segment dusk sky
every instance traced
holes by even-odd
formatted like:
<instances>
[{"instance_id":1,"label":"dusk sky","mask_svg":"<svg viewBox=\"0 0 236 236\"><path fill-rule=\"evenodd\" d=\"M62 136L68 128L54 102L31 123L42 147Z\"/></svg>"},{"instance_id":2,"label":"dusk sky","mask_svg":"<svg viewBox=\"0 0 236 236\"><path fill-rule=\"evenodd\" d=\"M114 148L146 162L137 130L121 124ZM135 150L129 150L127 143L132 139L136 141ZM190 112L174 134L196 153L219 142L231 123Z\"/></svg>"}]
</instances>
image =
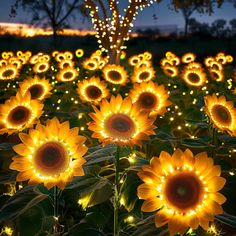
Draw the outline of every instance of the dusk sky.
<instances>
[{"instance_id":1,"label":"dusk sky","mask_svg":"<svg viewBox=\"0 0 236 236\"><path fill-rule=\"evenodd\" d=\"M160 4L155 4L151 7L147 8L137 16L137 20L135 22L135 26L146 25L144 26L155 25L165 25L176 24L180 28L182 28L184 24L183 18L181 13L178 13L169 9L168 5L170 4L170 0L163 0ZM201 15L196 13L192 16L201 22L206 22L210 23L217 19L223 18L228 21L232 19L232 18L236 18L236 10L230 3L226 3L219 9L216 8L214 13L210 17L206 14L201 16ZM27 15L24 11L20 9L16 18L9 18L10 7L14 0L0 0L0 22L11 22L30 23L30 15ZM72 22L72 27L77 28L75 27L81 28L81 20L79 16L76 22ZM153 19L153 13L159 18L156 20ZM122 0L119 2L127 2L127 0ZM87 27L88 23L82 27Z\"/></svg>"}]
</instances>

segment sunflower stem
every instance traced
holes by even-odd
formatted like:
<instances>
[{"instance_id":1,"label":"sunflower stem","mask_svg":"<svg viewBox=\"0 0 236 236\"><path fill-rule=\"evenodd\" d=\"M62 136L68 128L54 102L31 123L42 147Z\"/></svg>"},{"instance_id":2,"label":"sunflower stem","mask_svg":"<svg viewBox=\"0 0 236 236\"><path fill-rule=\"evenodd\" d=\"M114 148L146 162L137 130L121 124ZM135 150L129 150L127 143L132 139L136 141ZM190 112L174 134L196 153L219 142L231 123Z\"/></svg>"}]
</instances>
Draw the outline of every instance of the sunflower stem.
<instances>
[{"instance_id":1,"label":"sunflower stem","mask_svg":"<svg viewBox=\"0 0 236 236\"><path fill-rule=\"evenodd\" d=\"M119 223L118 219L119 205L119 164L120 152L120 148L121 147L117 146L117 149L115 157L115 179L114 196L114 236L119 236Z\"/></svg>"},{"instance_id":2,"label":"sunflower stem","mask_svg":"<svg viewBox=\"0 0 236 236\"><path fill-rule=\"evenodd\" d=\"M54 186L54 218L55 222L54 229L54 234L58 233L57 232L58 218L58 187L56 186Z\"/></svg>"}]
</instances>

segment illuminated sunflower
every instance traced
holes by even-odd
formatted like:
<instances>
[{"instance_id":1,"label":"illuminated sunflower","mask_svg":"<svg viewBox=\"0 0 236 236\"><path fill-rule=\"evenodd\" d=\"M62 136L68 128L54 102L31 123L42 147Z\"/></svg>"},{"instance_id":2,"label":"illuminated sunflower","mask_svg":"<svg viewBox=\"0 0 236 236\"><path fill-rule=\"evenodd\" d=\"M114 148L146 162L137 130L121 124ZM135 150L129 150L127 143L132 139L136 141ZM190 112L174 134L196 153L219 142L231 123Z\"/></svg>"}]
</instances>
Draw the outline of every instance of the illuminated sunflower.
<instances>
[{"instance_id":1,"label":"illuminated sunflower","mask_svg":"<svg viewBox=\"0 0 236 236\"><path fill-rule=\"evenodd\" d=\"M172 58L171 57L170 62L173 64L171 65L178 66L180 63L180 59L176 56Z\"/></svg>"},{"instance_id":2,"label":"illuminated sunflower","mask_svg":"<svg viewBox=\"0 0 236 236\"><path fill-rule=\"evenodd\" d=\"M159 157L153 157L150 162L150 166L143 166L141 171L137 174L144 183L139 186L137 190L138 197L145 200L141 208L143 212L155 212L155 223L156 227L161 227L168 223L168 227L170 236L180 233L181 236L187 231L188 227L195 229L200 225L203 229L208 230L210 222L214 220L214 215L223 213L222 204L227 200L221 193L217 192L222 189L225 184L226 180L220 176L221 172L220 166L213 163L213 159L208 157L206 152L199 153L195 157L189 149L183 152L178 148L171 157L169 153L162 151Z\"/></svg>"},{"instance_id":3,"label":"illuminated sunflower","mask_svg":"<svg viewBox=\"0 0 236 236\"><path fill-rule=\"evenodd\" d=\"M61 61L60 61L58 65L60 69L63 69L67 67L74 67L74 63L75 64L72 60L66 59Z\"/></svg>"},{"instance_id":4,"label":"illuminated sunflower","mask_svg":"<svg viewBox=\"0 0 236 236\"><path fill-rule=\"evenodd\" d=\"M153 125L154 119L148 118L148 114L144 112L140 111L138 105L134 104L132 106L132 102L129 97L123 100L120 94L116 97L112 96L109 103L106 99L101 100L100 110L93 106L95 113L90 113L90 117L94 120L89 123L89 129L93 131L92 137L97 138L104 144L108 144L113 143L122 146L132 146L136 144L141 146L141 141L150 138L147 136L154 134L154 130L155 126Z\"/></svg>"},{"instance_id":5,"label":"illuminated sunflower","mask_svg":"<svg viewBox=\"0 0 236 236\"><path fill-rule=\"evenodd\" d=\"M9 65L8 63L8 65L0 67L0 80L14 80L18 75L18 70L16 66L14 65Z\"/></svg>"},{"instance_id":6,"label":"illuminated sunflower","mask_svg":"<svg viewBox=\"0 0 236 236\"><path fill-rule=\"evenodd\" d=\"M161 66L163 67L167 66L171 67L175 66L173 64L174 62L168 59L164 58L160 61Z\"/></svg>"},{"instance_id":7,"label":"illuminated sunflower","mask_svg":"<svg viewBox=\"0 0 236 236\"><path fill-rule=\"evenodd\" d=\"M233 130L236 130L236 108L234 108L234 103L231 101L226 101L226 98L223 96L217 97L214 93L211 97L210 95L204 97L205 107L205 111L209 117L214 126L218 128L223 131L228 131L229 133Z\"/></svg>"},{"instance_id":8,"label":"illuminated sunflower","mask_svg":"<svg viewBox=\"0 0 236 236\"><path fill-rule=\"evenodd\" d=\"M133 55L135 56L130 57L128 61L131 66L136 66L141 60L140 59L137 55Z\"/></svg>"},{"instance_id":9,"label":"illuminated sunflower","mask_svg":"<svg viewBox=\"0 0 236 236\"><path fill-rule=\"evenodd\" d=\"M128 77L126 70L121 66L113 64L114 65L108 64L102 70L105 80L113 84L118 84L125 85L127 81Z\"/></svg>"},{"instance_id":10,"label":"illuminated sunflower","mask_svg":"<svg viewBox=\"0 0 236 236\"><path fill-rule=\"evenodd\" d=\"M205 57L204 64L207 66L205 67L210 67L211 61L212 63L215 59L212 57L207 57L206 59Z\"/></svg>"},{"instance_id":11,"label":"illuminated sunflower","mask_svg":"<svg viewBox=\"0 0 236 236\"><path fill-rule=\"evenodd\" d=\"M151 60L152 58L152 54L151 53L146 51L146 52L143 53L145 60Z\"/></svg>"},{"instance_id":12,"label":"illuminated sunflower","mask_svg":"<svg viewBox=\"0 0 236 236\"><path fill-rule=\"evenodd\" d=\"M151 61L145 60L143 60L139 62L135 65L135 69L136 67L137 69L143 67L152 67L152 65Z\"/></svg>"},{"instance_id":13,"label":"illuminated sunflower","mask_svg":"<svg viewBox=\"0 0 236 236\"><path fill-rule=\"evenodd\" d=\"M187 64L192 62L195 61L196 57L197 56L193 53L187 53L183 55L182 58L182 62Z\"/></svg>"},{"instance_id":14,"label":"illuminated sunflower","mask_svg":"<svg viewBox=\"0 0 236 236\"><path fill-rule=\"evenodd\" d=\"M173 66L163 66L162 68L164 73L168 76L172 77L176 77L178 74L178 68Z\"/></svg>"},{"instance_id":15,"label":"illuminated sunflower","mask_svg":"<svg viewBox=\"0 0 236 236\"><path fill-rule=\"evenodd\" d=\"M230 55L226 55L227 64L228 63L234 62L233 61L233 57Z\"/></svg>"},{"instance_id":16,"label":"illuminated sunflower","mask_svg":"<svg viewBox=\"0 0 236 236\"><path fill-rule=\"evenodd\" d=\"M98 60L92 59L87 59L83 61L82 65L84 69L91 70L91 71L99 69L99 65L97 61Z\"/></svg>"},{"instance_id":17,"label":"illuminated sunflower","mask_svg":"<svg viewBox=\"0 0 236 236\"><path fill-rule=\"evenodd\" d=\"M67 82L75 80L79 73L76 69L69 67L67 67L61 70L57 73L56 78L57 80L63 82Z\"/></svg>"},{"instance_id":18,"label":"illuminated sunflower","mask_svg":"<svg viewBox=\"0 0 236 236\"><path fill-rule=\"evenodd\" d=\"M10 169L19 171L19 172L16 178L17 181L24 181L29 180L28 184L33 185L42 183L49 189L55 186L57 186L64 190L67 183L75 176L84 176L82 165L86 162L83 156L86 152L87 148L84 144L86 138L82 136L78 135L78 127L71 129L70 128L69 122L60 123L57 118L50 120L48 120L45 126L38 124L35 129L29 130L29 134L21 133L18 135L22 142L22 143L13 147L14 151L19 155L13 157L13 161L10 166Z\"/></svg>"},{"instance_id":19,"label":"illuminated sunflower","mask_svg":"<svg viewBox=\"0 0 236 236\"><path fill-rule=\"evenodd\" d=\"M17 67L18 70L21 69L22 65L23 64L21 60L15 57L11 58L8 60L9 63Z\"/></svg>"},{"instance_id":20,"label":"illuminated sunflower","mask_svg":"<svg viewBox=\"0 0 236 236\"><path fill-rule=\"evenodd\" d=\"M168 92L163 85L159 85L154 83L152 81L148 82L144 82L139 84L134 84L134 88L130 91L129 96L131 99L133 103L137 103L139 105L140 109L150 112L150 115L163 115L166 111L166 107L171 105L171 102L168 100L169 96Z\"/></svg>"},{"instance_id":21,"label":"illuminated sunflower","mask_svg":"<svg viewBox=\"0 0 236 236\"><path fill-rule=\"evenodd\" d=\"M215 61L211 61L210 64L210 66L212 69L221 70L224 68L222 66L219 62Z\"/></svg>"},{"instance_id":22,"label":"illuminated sunflower","mask_svg":"<svg viewBox=\"0 0 236 236\"><path fill-rule=\"evenodd\" d=\"M98 77L93 77L87 80L84 80L78 83L78 86L77 91L82 101L86 102L97 103L99 102L104 98L108 97L109 93L109 91L105 82L100 80Z\"/></svg>"},{"instance_id":23,"label":"illuminated sunflower","mask_svg":"<svg viewBox=\"0 0 236 236\"><path fill-rule=\"evenodd\" d=\"M215 69L210 69L209 71L212 79L219 82L224 80L224 76L223 72Z\"/></svg>"},{"instance_id":24,"label":"illuminated sunflower","mask_svg":"<svg viewBox=\"0 0 236 236\"><path fill-rule=\"evenodd\" d=\"M151 67L150 67L143 66L139 68L134 68L134 71L132 76L131 79L133 83L138 83L147 82L153 79L155 75L155 70Z\"/></svg>"},{"instance_id":25,"label":"illuminated sunflower","mask_svg":"<svg viewBox=\"0 0 236 236\"><path fill-rule=\"evenodd\" d=\"M224 64L223 65L227 63L227 60L225 55L217 55L216 57L216 61L220 63L220 64Z\"/></svg>"},{"instance_id":26,"label":"illuminated sunflower","mask_svg":"<svg viewBox=\"0 0 236 236\"><path fill-rule=\"evenodd\" d=\"M15 97L11 97L10 99L5 102L5 104L0 105L0 127L1 125L0 133L6 133L11 134L20 131L24 130L23 129L31 127L36 122L43 112L43 104L37 100L31 100L30 93L26 93L23 97L23 95L19 93L17 93Z\"/></svg>"},{"instance_id":27,"label":"illuminated sunflower","mask_svg":"<svg viewBox=\"0 0 236 236\"><path fill-rule=\"evenodd\" d=\"M76 57L80 58L81 57L85 54L84 53L83 49L77 49L75 52Z\"/></svg>"},{"instance_id":28,"label":"illuminated sunflower","mask_svg":"<svg viewBox=\"0 0 236 236\"><path fill-rule=\"evenodd\" d=\"M40 77L36 76L33 78L29 78L20 83L19 86L20 92L24 95L28 92L30 93L31 97L31 99L35 99L42 100L51 95L52 86L48 80L39 78Z\"/></svg>"},{"instance_id":29,"label":"illuminated sunflower","mask_svg":"<svg viewBox=\"0 0 236 236\"><path fill-rule=\"evenodd\" d=\"M33 66L33 70L34 72L39 74L42 73L43 73L48 71L50 67L50 64L48 62L44 61L42 62L38 62Z\"/></svg>"},{"instance_id":30,"label":"illuminated sunflower","mask_svg":"<svg viewBox=\"0 0 236 236\"><path fill-rule=\"evenodd\" d=\"M55 57L55 60L58 62L60 62L67 59L66 55L64 53L60 52L58 52Z\"/></svg>"},{"instance_id":31,"label":"illuminated sunflower","mask_svg":"<svg viewBox=\"0 0 236 236\"><path fill-rule=\"evenodd\" d=\"M200 69L186 69L183 71L182 78L188 85L196 87L199 87L204 85L206 81L206 76L204 72Z\"/></svg>"}]
</instances>

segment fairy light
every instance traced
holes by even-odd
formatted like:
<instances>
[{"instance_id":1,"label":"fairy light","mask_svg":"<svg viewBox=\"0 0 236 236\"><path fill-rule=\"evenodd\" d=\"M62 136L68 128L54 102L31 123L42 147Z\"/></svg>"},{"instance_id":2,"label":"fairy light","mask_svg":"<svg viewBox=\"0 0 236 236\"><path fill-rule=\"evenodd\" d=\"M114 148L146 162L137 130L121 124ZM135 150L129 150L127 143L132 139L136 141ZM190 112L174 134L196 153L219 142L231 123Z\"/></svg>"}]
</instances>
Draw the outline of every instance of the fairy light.
<instances>
[{"instance_id":1,"label":"fairy light","mask_svg":"<svg viewBox=\"0 0 236 236\"><path fill-rule=\"evenodd\" d=\"M128 217L124 219L124 222L127 223L133 223L135 219L132 215L129 215Z\"/></svg>"},{"instance_id":2,"label":"fairy light","mask_svg":"<svg viewBox=\"0 0 236 236\"><path fill-rule=\"evenodd\" d=\"M12 236L13 234L13 229L9 228L11 227L4 226L6 227L2 228L0 235L4 235L4 234L8 236Z\"/></svg>"},{"instance_id":3,"label":"fairy light","mask_svg":"<svg viewBox=\"0 0 236 236\"><path fill-rule=\"evenodd\" d=\"M99 43L99 48L104 52L111 54L112 52L119 56L116 58L120 58L119 55L123 52L121 51L127 47L122 44L129 39L129 33L132 31L129 29L133 27L133 23L138 12L143 10L144 8L149 6L155 2L153 1L141 1L137 0L129 1L128 7L124 11L124 15L120 15L120 11L118 6L119 2L115 0L108 1L109 10L112 14L107 14L107 6L100 0L101 11L95 1L91 0L85 0L85 6L89 11L91 18L92 23L96 33L97 42ZM114 59L113 57L109 59Z\"/></svg>"}]
</instances>

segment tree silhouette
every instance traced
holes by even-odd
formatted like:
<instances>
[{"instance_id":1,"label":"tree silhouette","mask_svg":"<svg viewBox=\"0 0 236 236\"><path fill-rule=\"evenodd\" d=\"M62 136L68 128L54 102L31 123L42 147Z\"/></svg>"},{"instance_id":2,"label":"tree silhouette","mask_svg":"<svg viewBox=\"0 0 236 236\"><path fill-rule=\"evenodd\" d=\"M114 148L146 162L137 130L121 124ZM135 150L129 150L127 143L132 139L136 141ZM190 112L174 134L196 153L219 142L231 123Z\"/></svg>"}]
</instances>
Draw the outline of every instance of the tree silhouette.
<instances>
[{"instance_id":1,"label":"tree silhouette","mask_svg":"<svg viewBox=\"0 0 236 236\"><path fill-rule=\"evenodd\" d=\"M98 42L103 51L104 51L108 54L110 59L110 63L114 63L119 64L119 61L121 50L125 48L124 42L129 39L129 33L131 32L130 28L134 25L132 23L139 11L150 5L154 2L159 2L162 0L129 0L129 4L127 8L123 10L124 14L122 16L118 4L116 0L85 0L85 6L89 11L92 18L92 22L97 33L96 36L98 38Z\"/></svg>"},{"instance_id":2,"label":"tree silhouette","mask_svg":"<svg viewBox=\"0 0 236 236\"><path fill-rule=\"evenodd\" d=\"M49 27L51 27L53 31L53 37L57 36L59 30L63 28L68 26L68 19L71 17L75 17L76 10L80 10L81 8L81 1L77 0L16 0L14 4L13 4L11 8L11 12L10 16L14 17L17 13L17 8L21 7L25 10L32 13L32 23Z\"/></svg>"},{"instance_id":3,"label":"tree silhouette","mask_svg":"<svg viewBox=\"0 0 236 236\"><path fill-rule=\"evenodd\" d=\"M202 13L206 13L210 14L213 13L213 8L216 3L218 7L221 7L224 1L222 0L213 1L205 0L172 0L171 4L173 5L175 10L177 11L181 11L181 12L183 15L185 23L184 28L184 37L187 37L188 33L188 31L189 21L193 13L197 11L197 12Z\"/></svg>"}]
</instances>

